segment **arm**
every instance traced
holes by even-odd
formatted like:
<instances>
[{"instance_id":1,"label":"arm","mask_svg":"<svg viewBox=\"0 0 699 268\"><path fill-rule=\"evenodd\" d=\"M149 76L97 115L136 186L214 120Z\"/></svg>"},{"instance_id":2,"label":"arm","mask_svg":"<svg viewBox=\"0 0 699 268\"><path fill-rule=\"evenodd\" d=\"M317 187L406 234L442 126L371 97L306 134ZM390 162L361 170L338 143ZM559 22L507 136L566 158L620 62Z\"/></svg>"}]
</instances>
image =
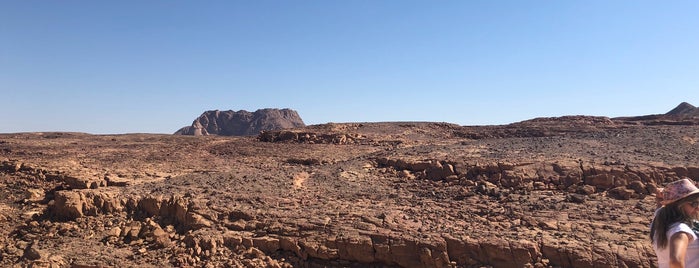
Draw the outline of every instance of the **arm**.
<instances>
[{"instance_id":1,"label":"arm","mask_svg":"<svg viewBox=\"0 0 699 268\"><path fill-rule=\"evenodd\" d=\"M690 240L690 236L683 232L677 232L671 236L669 243L670 265L671 268L681 268L685 267L685 258L688 245Z\"/></svg>"}]
</instances>

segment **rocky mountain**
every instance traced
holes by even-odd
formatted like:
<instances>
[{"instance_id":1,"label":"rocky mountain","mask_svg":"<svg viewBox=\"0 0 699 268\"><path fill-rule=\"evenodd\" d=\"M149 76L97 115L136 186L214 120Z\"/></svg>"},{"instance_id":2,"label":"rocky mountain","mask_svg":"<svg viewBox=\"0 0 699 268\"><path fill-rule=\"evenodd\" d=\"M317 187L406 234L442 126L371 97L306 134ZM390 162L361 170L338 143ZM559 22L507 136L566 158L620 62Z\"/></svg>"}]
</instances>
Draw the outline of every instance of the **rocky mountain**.
<instances>
[{"instance_id":1,"label":"rocky mountain","mask_svg":"<svg viewBox=\"0 0 699 268\"><path fill-rule=\"evenodd\" d=\"M686 102L683 102L665 114L656 114L640 116L626 117L617 117L611 119L617 122L627 124L657 125L699 125L699 109L692 105Z\"/></svg>"},{"instance_id":2,"label":"rocky mountain","mask_svg":"<svg viewBox=\"0 0 699 268\"><path fill-rule=\"evenodd\" d=\"M696 107L686 102L682 102L682 103L672 110L665 114L667 116L695 116L693 117L699 116L699 109Z\"/></svg>"},{"instance_id":3,"label":"rocky mountain","mask_svg":"<svg viewBox=\"0 0 699 268\"><path fill-rule=\"evenodd\" d=\"M196 136L207 135L236 136L249 136L256 135L265 130L275 130L291 128L306 127L303 121L296 111L289 109L260 109L254 112L249 112L244 110L236 111L229 110L225 111L213 110L204 112L201 116L194 120L191 126L187 126L180 129L173 134L177 135L192 135Z\"/></svg>"}]
</instances>

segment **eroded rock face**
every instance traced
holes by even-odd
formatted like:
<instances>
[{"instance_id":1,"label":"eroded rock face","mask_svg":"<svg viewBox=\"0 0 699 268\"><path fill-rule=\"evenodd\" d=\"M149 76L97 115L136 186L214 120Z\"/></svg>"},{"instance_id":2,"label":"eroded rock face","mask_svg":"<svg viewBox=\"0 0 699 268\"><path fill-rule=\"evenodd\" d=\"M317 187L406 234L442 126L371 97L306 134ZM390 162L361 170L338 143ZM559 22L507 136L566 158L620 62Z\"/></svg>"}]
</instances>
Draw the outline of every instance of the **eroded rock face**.
<instances>
[{"instance_id":1,"label":"eroded rock face","mask_svg":"<svg viewBox=\"0 0 699 268\"><path fill-rule=\"evenodd\" d=\"M303 121L296 111L289 109L261 109L254 112L249 112L244 110L236 111L222 111L216 110L204 112L200 117L193 121L191 126L184 127L173 134L177 135L192 135L196 136L207 135L234 136L247 136L256 135L265 130L274 130L304 127L305 125Z\"/></svg>"}]
</instances>

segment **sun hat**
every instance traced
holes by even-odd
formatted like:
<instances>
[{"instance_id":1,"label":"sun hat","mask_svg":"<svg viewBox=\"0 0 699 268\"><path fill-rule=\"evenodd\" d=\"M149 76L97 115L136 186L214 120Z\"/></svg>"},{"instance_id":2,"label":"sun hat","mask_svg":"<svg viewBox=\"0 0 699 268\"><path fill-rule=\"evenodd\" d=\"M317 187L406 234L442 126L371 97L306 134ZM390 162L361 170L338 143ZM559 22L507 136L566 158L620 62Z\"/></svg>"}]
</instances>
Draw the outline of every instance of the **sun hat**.
<instances>
[{"instance_id":1,"label":"sun hat","mask_svg":"<svg viewBox=\"0 0 699 268\"><path fill-rule=\"evenodd\" d=\"M665 186L661 193L662 197L661 205L668 205L676 201L691 195L694 194L699 193L699 188L689 179L685 178L685 179L678 180L670 183Z\"/></svg>"}]
</instances>

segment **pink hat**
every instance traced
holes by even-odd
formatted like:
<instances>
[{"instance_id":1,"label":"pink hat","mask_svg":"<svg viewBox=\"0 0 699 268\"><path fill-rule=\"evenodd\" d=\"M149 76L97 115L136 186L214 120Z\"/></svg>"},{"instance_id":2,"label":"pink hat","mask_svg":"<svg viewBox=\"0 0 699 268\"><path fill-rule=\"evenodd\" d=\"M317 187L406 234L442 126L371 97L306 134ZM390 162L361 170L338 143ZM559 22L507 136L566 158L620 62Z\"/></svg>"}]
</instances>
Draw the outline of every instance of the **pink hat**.
<instances>
[{"instance_id":1,"label":"pink hat","mask_svg":"<svg viewBox=\"0 0 699 268\"><path fill-rule=\"evenodd\" d=\"M693 194L699 193L699 188L690 180L685 178L680 180L676 181L670 183L665 186L661 193L662 197L661 205L667 205Z\"/></svg>"}]
</instances>

